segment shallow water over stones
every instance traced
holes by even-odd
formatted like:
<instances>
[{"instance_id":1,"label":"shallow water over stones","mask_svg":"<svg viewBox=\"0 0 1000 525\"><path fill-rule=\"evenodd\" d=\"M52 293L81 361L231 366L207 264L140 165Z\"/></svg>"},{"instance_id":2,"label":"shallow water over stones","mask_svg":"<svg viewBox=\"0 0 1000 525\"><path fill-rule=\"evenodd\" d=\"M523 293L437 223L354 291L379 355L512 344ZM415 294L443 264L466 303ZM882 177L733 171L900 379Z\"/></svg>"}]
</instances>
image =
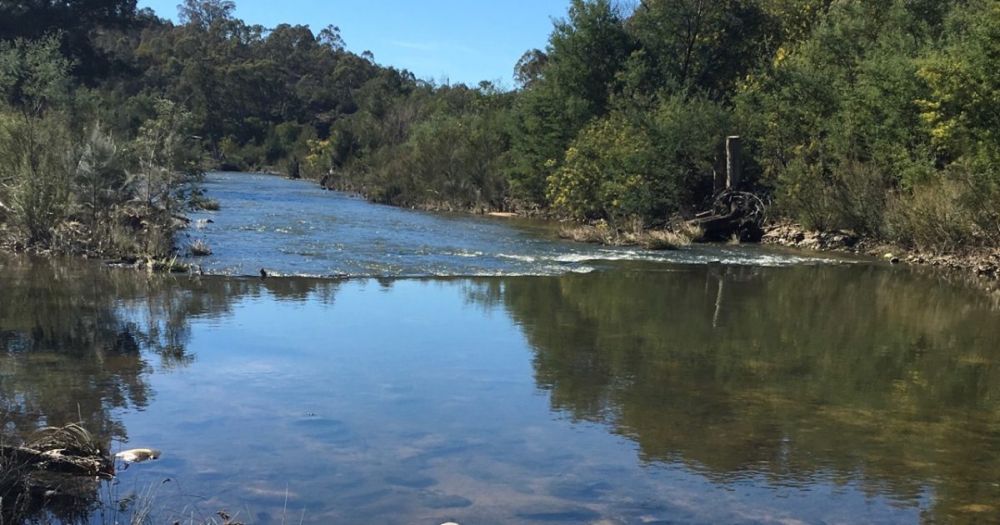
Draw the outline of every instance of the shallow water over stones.
<instances>
[{"instance_id":1,"label":"shallow water over stones","mask_svg":"<svg viewBox=\"0 0 1000 525\"><path fill-rule=\"evenodd\" d=\"M212 247L213 255L188 259L213 274L256 276L262 267L272 274L327 277L388 277L558 275L619 267L623 264L712 263L773 266L828 263L844 258L761 247L691 246L678 251L656 252L632 248L612 248L557 240L554 225L533 221L490 218L459 214L426 213L372 204L345 194L325 191L309 181L292 181L273 176L241 173L214 173L207 176L206 189L221 205L221 211L194 213L192 227L182 233L181 244L185 246L200 240Z\"/></svg>"}]
</instances>

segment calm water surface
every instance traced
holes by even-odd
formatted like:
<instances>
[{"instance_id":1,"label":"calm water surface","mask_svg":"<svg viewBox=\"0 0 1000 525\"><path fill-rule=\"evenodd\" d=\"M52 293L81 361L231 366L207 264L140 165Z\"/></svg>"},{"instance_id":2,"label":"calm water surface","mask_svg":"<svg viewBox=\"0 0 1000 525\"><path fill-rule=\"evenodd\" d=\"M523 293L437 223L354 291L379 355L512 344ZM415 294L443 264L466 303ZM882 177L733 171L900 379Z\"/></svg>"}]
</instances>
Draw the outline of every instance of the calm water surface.
<instances>
[{"instance_id":1,"label":"calm water surface","mask_svg":"<svg viewBox=\"0 0 1000 525\"><path fill-rule=\"evenodd\" d=\"M914 523L991 522L1000 516L1000 311L985 294L908 270L870 264L800 264L801 256L757 250L702 248L694 257L735 258L730 264L683 264L640 253L642 260L599 260L588 274L564 268L556 275L399 279L386 277L349 279L150 276L71 262L0 258L0 413L5 439L15 439L42 425L82 420L114 449L154 447L165 451L162 460L130 466L113 485L96 486L92 497L106 503L133 493L149 496L157 522L210 520L222 509L250 523L678 523ZM469 250L475 239L495 237L527 255L564 246L542 235L500 223L377 209L408 220L487 232L418 242ZM225 247L227 198L211 232L218 270L251 264L249 248L233 258ZM58 517L110 524L117 517L111 506L57 508ZM285 273L334 273L347 255L333 255L303 270L261 255L264 265ZM335 194L324 194L338 206L369 206ZM451 268L456 273L474 273L499 261ZM526 273L514 263L493 273ZM439 264L459 264L445 255Z\"/></svg>"}]
</instances>

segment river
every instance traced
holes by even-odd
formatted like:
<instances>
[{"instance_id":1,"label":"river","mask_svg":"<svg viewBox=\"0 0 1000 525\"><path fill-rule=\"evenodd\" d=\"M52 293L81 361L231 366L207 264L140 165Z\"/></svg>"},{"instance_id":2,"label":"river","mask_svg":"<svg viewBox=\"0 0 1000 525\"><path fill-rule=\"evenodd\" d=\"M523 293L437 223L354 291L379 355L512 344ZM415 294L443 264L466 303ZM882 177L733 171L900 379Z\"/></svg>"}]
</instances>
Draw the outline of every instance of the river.
<instances>
[{"instance_id":1,"label":"river","mask_svg":"<svg viewBox=\"0 0 1000 525\"><path fill-rule=\"evenodd\" d=\"M147 506L157 523L210 522L221 509L245 523L826 523L984 522L1000 516L1000 308L985 294L926 271L753 247L703 246L663 253L562 243L547 225L422 213L377 206L298 182L256 175L214 174L207 187L223 209L199 215L188 235L209 242L216 254L202 261L206 275L152 275L73 261L0 258L0 405L5 440L23 437L39 426L81 420L113 450L150 446L164 451L161 459L120 470L116 481L95 486L91 500L37 511L67 522L112 523ZM262 267L281 277L250 277Z\"/></svg>"},{"instance_id":2,"label":"river","mask_svg":"<svg viewBox=\"0 0 1000 525\"><path fill-rule=\"evenodd\" d=\"M557 275L569 272L586 273L599 269L620 268L622 263L687 263L692 264L717 263L766 266L830 262L829 257L748 247L737 248L693 246L681 251L652 252L643 250L602 247L557 240L555 228L542 222L480 218L464 214L431 214L378 205L345 194L325 191L309 181L291 181L274 176L233 173L210 174L204 185L211 197L221 200L223 211L193 214L193 227L185 234L181 244L202 240L212 248L214 255L196 260L207 273L256 276L261 268L285 275L324 277L363 277L386 278L442 276L463 277L484 276Z\"/></svg>"}]
</instances>

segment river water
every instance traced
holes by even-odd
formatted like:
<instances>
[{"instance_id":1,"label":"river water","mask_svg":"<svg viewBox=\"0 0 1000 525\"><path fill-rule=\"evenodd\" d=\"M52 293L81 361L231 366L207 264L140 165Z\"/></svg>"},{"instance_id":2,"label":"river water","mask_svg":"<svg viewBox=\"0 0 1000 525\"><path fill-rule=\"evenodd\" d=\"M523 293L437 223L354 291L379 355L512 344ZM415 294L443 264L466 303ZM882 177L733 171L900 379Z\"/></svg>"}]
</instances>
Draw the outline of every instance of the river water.
<instances>
[{"instance_id":1,"label":"river water","mask_svg":"<svg viewBox=\"0 0 1000 525\"><path fill-rule=\"evenodd\" d=\"M991 522L1000 514L1000 308L985 294L927 273L865 261L838 261L752 247L704 247L661 254L560 243L547 226L411 212L378 206L277 178L220 173L210 178L209 191L223 208L189 235L207 240L217 254L204 261L205 271L228 275L154 276L71 261L0 258L0 410L4 440L17 440L40 426L81 420L114 450L148 446L164 450L161 460L131 466L84 498L37 511L65 521L112 523L147 507L158 523L218 521L220 509L246 523L785 523L915 523ZM287 277L248 278L261 266ZM349 280L309 277L350 274Z\"/></svg>"},{"instance_id":2,"label":"river water","mask_svg":"<svg viewBox=\"0 0 1000 525\"><path fill-rule=\"evenodd\" d=\"M719 263L767 266L829 262L829 258L761 249L694 246L681 251L654 252L642 250L600 247L557 240L556 230L545 223L478 218L463 214L450 215L419 213L388 206L375 205L341 193L327 192L308 181L291 181L272 176L231 173L210 173L204 186L212 197L222 201L223 211L193 214L194 224L182 239L182 244L202 240L212 248L214 255L196 260L206 272L229 275L257 275L261 268L287 275L326 277L391 277L557 275L569 272L586 273L599 269L616 268L622 263Z\"/></svg>"}]
</instances>

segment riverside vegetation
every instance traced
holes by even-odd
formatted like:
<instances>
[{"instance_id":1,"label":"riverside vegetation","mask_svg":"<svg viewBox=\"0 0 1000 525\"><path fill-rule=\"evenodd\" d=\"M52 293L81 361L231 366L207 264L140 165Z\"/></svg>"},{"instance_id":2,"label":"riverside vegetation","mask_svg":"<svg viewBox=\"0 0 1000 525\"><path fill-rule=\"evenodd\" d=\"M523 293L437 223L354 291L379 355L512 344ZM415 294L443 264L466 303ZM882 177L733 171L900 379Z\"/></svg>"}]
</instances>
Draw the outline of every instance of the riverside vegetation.
<instances>
[{"instance_id":1,"label":"riverside vegetation","mask_svg":"<svg viewBox=\"0 0 1000 525\"><path fill-rule=\"evenodd\" d=\"M134 259L141 257L160 260L172 254L175 214L185 192L198 170L187 154L185 133L189 112L165 99L156 101L148 118L140 123L134 133L121 138L103 124L92 91L71 86L70 77L71 62L60 54L58 36L49 36L34 42L17 39L0 43L0 229L0 242L17 251L53 252Z\"/></svg>"},{"instance_id":2,"label":"riverside vegetation","mask_svg":"<svg viewBox=\"0 0 1000 525\"><path fill-rule=\"evenodd\" d=\"M102 0L98 2L4 3L0 8L4 96L0 215L16 245L61 246L69 237L98 252L167 252L166 218L181 184L170 174L185 171L174 154L203 148L210 166L228 169L272 169L317 179L329 188L356 191L375 201L410 207L547 214L582 222L605 221L613 231L640 230L689 215L711 203L723 137L735 134L745 137L745 188L770 199L772 216L821 230L843 230L921 250L946 251L1000 246L1000 174L996 165L1000 155L1000 77L992 70L1000 45L1000 4L995 0L643 0L633 5L602 0L571 0L566 18L556 20L546 49L529 50L515 66L516 90L490 81L470 86L421 80L406 71L378 65L371 54L349 52L335 25L316 32L305 26L261 27L235 18L233 1L185 0L178 25L136 8L134 0Z\"/></svg>"}]
</instances>

